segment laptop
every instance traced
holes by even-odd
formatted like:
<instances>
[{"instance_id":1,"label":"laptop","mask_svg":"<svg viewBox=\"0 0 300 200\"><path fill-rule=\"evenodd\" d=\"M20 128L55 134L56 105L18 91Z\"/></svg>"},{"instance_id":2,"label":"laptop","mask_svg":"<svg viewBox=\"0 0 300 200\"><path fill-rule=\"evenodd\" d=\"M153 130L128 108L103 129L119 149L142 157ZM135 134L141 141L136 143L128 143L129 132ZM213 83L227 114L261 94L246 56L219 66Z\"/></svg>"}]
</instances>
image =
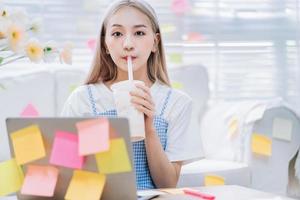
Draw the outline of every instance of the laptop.
<instances>
[{"instance_id":1,"label":"laptop","mask_svg":"<svg viewBox=\"0 0 300 200\"><path fill-rule=\"evenodd\" d=\"M37 125L41 131L46 153L45 157L23 165L22 166L25 177L28 164L41 165L48 165L56 167L59 171L58 178L53 197L47 197L24 195L19 192L17 194L18 200L31 200L56 199L54 200L64 199L73 174L73 169L65 167L53 165L49 163L50 156L53 142L54 142L55 132L59 130L61 131L65 131L77 134L76 123L86 120L91 120L96 118L8 118L6 121L8 135L19 130L32 125ZM130 200L137 199L137 195L133 159L132 148L130 140L128 121L123 118L108 118L110 126L110 139L119 138L123 138L126 145L131 165L131 171L111 174L106 174L106 180L102 195L100 200L117 200L121 199L126 200ZM81 170L93 172L98 172L98 169L95 156L89 155L85 157L85 161ZM10 151L12 157L15 157L11 138L9 135Z\"/></svg>"}]
</instances>

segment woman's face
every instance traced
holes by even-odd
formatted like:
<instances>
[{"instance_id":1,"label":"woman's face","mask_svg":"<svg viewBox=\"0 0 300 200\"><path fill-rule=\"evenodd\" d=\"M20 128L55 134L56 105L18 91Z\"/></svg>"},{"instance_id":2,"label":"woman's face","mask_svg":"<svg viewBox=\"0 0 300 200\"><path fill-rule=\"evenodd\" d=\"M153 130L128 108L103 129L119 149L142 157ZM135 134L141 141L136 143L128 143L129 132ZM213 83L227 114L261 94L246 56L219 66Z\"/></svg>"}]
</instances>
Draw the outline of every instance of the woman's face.
<instances>
[{"instance_id":1,"label":"woman's face","mask_svg":"<svg viewBox=\"0 0 300 200\"><path fill-rule=\"evenodd\" d=\"M147 66L147 61L149 57L151 52L155 52L157 48L158 35L153 32L149 18L144 14L138 10L134 8L130 7L124 7L120 9L108 20L106 30L105 37L105 41L106 47L112 59L117 66L119 70L127 71L127 57L130 56L132 57L133 71L145 70Z\"/></svg>"}]
</instances>

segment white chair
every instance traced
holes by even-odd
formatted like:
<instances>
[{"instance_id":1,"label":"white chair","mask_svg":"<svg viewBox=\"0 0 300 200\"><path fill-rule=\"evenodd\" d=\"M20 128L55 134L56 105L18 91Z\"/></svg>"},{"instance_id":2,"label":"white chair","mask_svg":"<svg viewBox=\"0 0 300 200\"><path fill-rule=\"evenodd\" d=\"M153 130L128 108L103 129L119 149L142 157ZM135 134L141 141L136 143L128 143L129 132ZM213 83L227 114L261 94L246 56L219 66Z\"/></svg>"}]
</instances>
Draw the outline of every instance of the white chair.
<instances>
[{"instance_id":1,"label":"white chair","mask_svg":"<svg viewBox=\"0 0 300 200\"><path fill-rule=\"evenodd\" d=\"M280 101L260 102L249 102L227 102L215 105L206 113L202 121L201 132L203 147L205 158L190 164L183 166L181 175L178 186L182 187L189 186L198 186L204 184L203 177L208 174L212 174L222 176L225 180L225 184L235 184L242 185L269 192L286 195L289 188L288 184L289 174L289 165L290 161L295 155L299 149L300 143L300 122L298 116ZM251 143L252 133L266 134L272 141L272 156L262 156L252 152ZM287 130L289 126L292 126L291 133L291 141L286 141L273 136L274 132L282 127L286 127L282 130ZM237 133L230 135L230 124L233 119L237 119L237 124L236 129Z\"/></svg>"}]
</instances>

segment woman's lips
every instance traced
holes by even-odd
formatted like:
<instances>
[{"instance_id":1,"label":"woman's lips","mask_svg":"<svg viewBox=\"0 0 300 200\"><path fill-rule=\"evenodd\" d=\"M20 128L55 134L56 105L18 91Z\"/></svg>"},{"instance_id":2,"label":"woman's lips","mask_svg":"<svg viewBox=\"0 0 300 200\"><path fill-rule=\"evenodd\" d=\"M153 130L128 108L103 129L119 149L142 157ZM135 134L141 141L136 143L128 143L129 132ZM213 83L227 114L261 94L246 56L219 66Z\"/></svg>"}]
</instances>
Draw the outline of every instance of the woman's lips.
<instances>
[{"instance_id":1,"label":"woman's lips","mask_svg":"<svg viewBox=\"0 0 300 200\"><path fill-rule=\"evenodd\" d=\"M127 57L123 57L121 58L127 61ZM131 59L133 60L137 58L132 56Z\"/></svg>"}]
</instances>

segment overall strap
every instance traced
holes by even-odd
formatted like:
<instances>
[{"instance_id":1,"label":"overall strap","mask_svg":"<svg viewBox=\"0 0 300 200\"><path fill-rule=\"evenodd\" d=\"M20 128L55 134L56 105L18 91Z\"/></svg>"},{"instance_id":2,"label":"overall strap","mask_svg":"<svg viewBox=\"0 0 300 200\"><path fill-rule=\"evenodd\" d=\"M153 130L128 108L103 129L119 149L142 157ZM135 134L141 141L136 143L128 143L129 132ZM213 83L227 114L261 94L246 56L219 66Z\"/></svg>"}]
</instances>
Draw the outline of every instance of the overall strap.
<instances>
[{"instance_id":1,"label":"overall strap","mask_svg":"<svg viewBox=\"0 0 300 200\"><path fill-rule=\"evenodd\" d=\"M161 112L159 116L163 116L164 113L168 103L170 96L172 92L172 89L170 89L167 94L167 97L165 99Z\"/></svg>"},{"instance_id":2,"label":"overall strap","mask_svg":"<svg viewBox=\"0 0 300 200\"><path fill-rule=\"evenodd\" d=\"M97 111L95 101L93 97L92 91L90 85L87 85L87 89L89 98L92 108L92 112L94 115L95 117L97 115Z\"/></svg>"}]
</instances>

